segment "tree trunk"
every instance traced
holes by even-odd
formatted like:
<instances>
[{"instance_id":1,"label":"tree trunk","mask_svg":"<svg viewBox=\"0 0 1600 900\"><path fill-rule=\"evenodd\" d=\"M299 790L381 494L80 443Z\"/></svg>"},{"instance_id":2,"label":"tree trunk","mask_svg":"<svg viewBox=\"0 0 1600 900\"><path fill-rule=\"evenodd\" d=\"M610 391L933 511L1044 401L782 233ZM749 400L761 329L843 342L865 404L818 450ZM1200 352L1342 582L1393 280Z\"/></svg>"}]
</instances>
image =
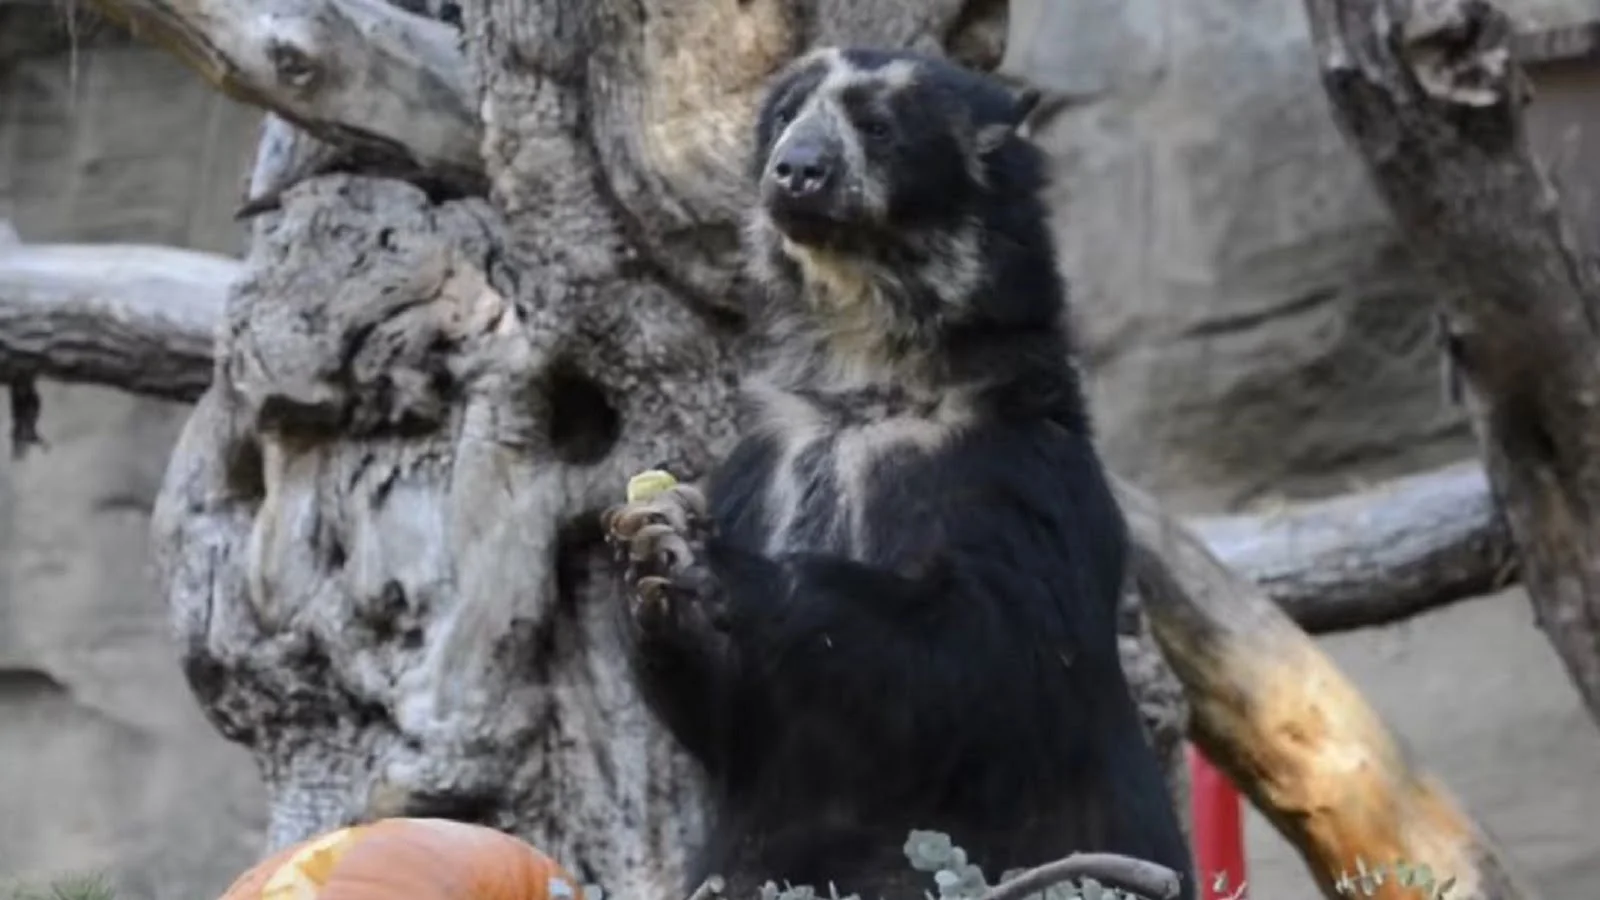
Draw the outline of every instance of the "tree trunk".
<instances>
[{"instance_id":1,"label":"tree trunk","mask_svg":"<svg viewBox=\"0 0 1600 900\"><path fill-rule=\"evenodd\" d=\"M1487 0L1307 0L1323 80L1342 130L1367 162L1377 188L1403 225L1414 248L1462 288L1442 309L1449 357L1461 384L1496 499L1504 509L1539 625L1549 637L1595 719L1600 720L1600 393L1600 274L1579 243L1548 178L1527 147L1520 112L1529 99L1527 81L1513 55L1511 22Z\"/></svg>"}]
</instances>

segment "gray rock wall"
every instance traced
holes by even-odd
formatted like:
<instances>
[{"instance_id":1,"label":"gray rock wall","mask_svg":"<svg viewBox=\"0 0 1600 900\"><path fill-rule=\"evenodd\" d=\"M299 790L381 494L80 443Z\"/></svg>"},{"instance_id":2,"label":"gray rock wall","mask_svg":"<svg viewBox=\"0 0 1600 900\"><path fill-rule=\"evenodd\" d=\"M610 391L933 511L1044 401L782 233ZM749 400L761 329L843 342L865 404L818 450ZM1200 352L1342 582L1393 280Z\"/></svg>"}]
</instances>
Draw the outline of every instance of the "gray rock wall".
<instances>
[{"instance_id":1,"label":"gray rock wall","mask_svg":"<svg viewBox=\"0 0 1600 900\"><path fill-rule=\"evenodd\" d=\"M43 432L51 447L20 462L0 457L0 811L0 876L31 878L81 871L109 871L128 900L214 897L259 851L264 812L254 765L242 750L222 740L199 713L176 665L164 605L154 588L147 555L148 514L170 449L187 412L184 406L134 398L108 389L45 384ZM257 115L221 99L175 63L153 51L117 43L94 43L72 55L13 56L0 64L0 218L11 218L24 240L140 241L236 252L244 235L229 218L255 137ZM0 17L0 32L20 20ZM19 13L44 16L48 5Z\"/></svg>"},{"instance_id":2,"label":"gray rock wall","mask_svg":"<svg viewBox=\"0 0 1600 900\"><path fill-rule=\"evenodd\" d=\"M1019 35L1007 64L1082 98L1039 135L1062 160L1055 206L1082 329L1094 361L1094 398L1106 455L1115 467L1182 508L1234 507L1281 493L1314 494L1338 489L1354 477L1373 477L1470 452L1460 412L1442 404L1430 321L1434 286L1411 266L1363 172L1334 129L1313 65L1301 5L1270 0L1087 0L1065 3L1017 3Z\"/></svg>"}]
</instances>

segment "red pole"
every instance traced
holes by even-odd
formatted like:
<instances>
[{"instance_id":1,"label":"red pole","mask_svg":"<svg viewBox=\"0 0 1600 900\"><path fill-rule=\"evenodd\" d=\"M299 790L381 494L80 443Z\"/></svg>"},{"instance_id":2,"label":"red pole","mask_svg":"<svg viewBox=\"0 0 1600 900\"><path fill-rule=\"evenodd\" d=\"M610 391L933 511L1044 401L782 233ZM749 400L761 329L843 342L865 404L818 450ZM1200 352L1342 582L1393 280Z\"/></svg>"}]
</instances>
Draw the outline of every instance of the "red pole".
<instances>
[{"instance_id":1,"label":"red pole","mask_svg":"<svg viewBox=\"0 0 1600 900\"><path fill-rule=\"evenodd\" d=\"M1247 883L1240 797L1229 779L1217 769L1192 745L1185 745L1192 786L1193 839L1200 900L1231 900L1236 896L1244 898L1239 888ZM1219 874L1226 874L1225 891L1215 889Z\"/></svg>"}]
</instances>

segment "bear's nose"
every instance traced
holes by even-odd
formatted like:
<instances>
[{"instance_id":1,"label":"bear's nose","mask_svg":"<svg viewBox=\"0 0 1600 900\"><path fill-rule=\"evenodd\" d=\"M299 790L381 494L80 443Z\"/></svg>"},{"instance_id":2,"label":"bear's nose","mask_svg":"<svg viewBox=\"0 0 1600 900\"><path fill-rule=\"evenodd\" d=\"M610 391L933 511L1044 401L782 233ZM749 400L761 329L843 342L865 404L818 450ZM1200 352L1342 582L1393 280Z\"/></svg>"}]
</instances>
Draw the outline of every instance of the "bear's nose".
<instances>
[{"instance_id":1,"label":"bear's nose","mask_svg":"<svg viewBox=\"0 0 1600 900\"><path fill-rule=\"evenodd\" d=\"M832 173L832 167L824 148L819 142L801 141L784 148L773 164L772 173L776 184L791 196L802 197L816 193L826 185Z\"/></svg>"}]
</instances>

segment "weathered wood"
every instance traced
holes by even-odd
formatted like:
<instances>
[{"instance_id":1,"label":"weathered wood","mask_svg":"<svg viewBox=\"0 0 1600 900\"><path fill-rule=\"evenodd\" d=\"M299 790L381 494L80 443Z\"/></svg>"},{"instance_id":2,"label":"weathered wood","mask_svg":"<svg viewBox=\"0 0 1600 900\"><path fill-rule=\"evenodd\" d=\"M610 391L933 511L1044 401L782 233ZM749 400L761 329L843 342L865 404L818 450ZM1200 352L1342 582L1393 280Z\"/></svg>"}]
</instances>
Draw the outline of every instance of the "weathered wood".
<instances>
[{"instance_id":1,"label":"weathered wood","mask_svg":"<svg viewBox=\"0 0 1600 900\"><path fill-rule=\"evenodd\" d=\"M1515 581L1516 569L1509 538L1479 462L1466 461L1426 472L1395 478L1347 494L1291 505L1267 513L1193 518L1186 523L1231 570L1259 587L1307 631L1321 633L1381 625L1465 598L1488 593Z\"/></svg>"},{"instance_id":2,"label":"weathered wood","mask_svg":"<svg viewBox=\"0 0 1600 900\"><path fill-rule=\"evenodd\" d=\"M276 114L333 145L398 161L447 180L467 192L484 190L480 144L482 133L470 71L454 27L379 0L95 0L95 7L139 37L149 39L176 55L223 93Z\"/></svg>"},{"instance_id":3,"label":"weathered wood","mask_svg":"<svg viewBox=\"0 0 1600 900\"><path fill-rule=\"evenodd\" d=\"M1340 127L1369 166L1375 185L1402 225L1410 245L1464 290L1443 293L1449 357L1459 376L1492 487L1506 515L1538 622L1553 644L1594 717L1600 718L1600 378L1600 276L1579 245L1549 180L1528 149L1520 118L1529 87L1511 52L1511 22L1487 0L1306 0L1323 80Z\"/></svg>"},{"instance_id":4,"label":"weathered wood","mask_svg":"<svg viewBox=\"0 0 1600 900\"><path fill-rule=\"evenodd\" d=\"M1439 879L1456 878L1453 900L1510 900L1535 896L1519 875L1510 870L1502 853L1435 777L1417 764L1359 693L1309 636L1260 591L1233 573L1193 534L1139 490L1123 482L1116 487L1133 535L1132 576L1160 647L1185 687L1191 706L1190 737L1241 789L1300 853L1328 900L1344 900L1334 886L1362 860L1369 867L1427 864ZM1390 881L1368 895L1379 900L1417 900L1417 894Z\"/></svg>"},{"instance_id":5,"label":"weathered wood","mask_svg":"<svg viewBox=\"0 0 1600 900\"><path fill-rule=\"evenodd\" d=\"M214 334L222 319L228 289L242 268L237 261L213 254L157 246L7 243L0 239L0 380L21 376L110 385L137 393L179 400L195 400L211 380Z\"/></svg>"},{"instance_id":6,"label":"weathered wood","mask_svg":"<svg viewBox=\"0 0 1600 900\"><path fill-rule=\"evenodd\" d=\"M728 365L723 346L705 339L692 316L664 293L569 305L541 295L513 305L503 220L482 200L433 204L421 191L393 181L339 176L313 179L286 193L282 210L260 220L248 276L234 293L218 350L218 378L202 399L172 456L152 521L155 549L192 690L223 734L250 747L262 765L271 804L271 846L374 815L441 815L484 822L522 835L616 896L666 896L699 823L696 775L639 704L611 629L610 582L585 528L633 472L663 459L696 470L728 433L712 414L729 406L726 383L703 375ZM683 415L704 426L691 434L658 424L659 416Z\"/></svg>"},{"instance_id":7,"label":"weathered wood","mask_svg":"<svg viewBox=\"0 0 1600 900\"><path fill-rule=\"evenodd\" d=\"M1065 882L1091 879L1105 886L1115 888L1151 900L1164 900L1177 896L1180 889L1180 874L1159 865L1115 854L1081 853L1022 872L988 890L979 900L1015 900L1038 895L1046 889Z\"/></svg>"},{"instance_id":8,"label":"weathered wood","mask_svg":"<svg viewBox=\"0 0 1600 900\"><path fill-rule=\"evenodd\" d=\"M245 195L235 214L236 219L247 219L268 211L278 209L284 192L309 177L339 170L340 165L350 161L350 151L317 138L276 114L269 112L263 118L256 158L246 185Z\"/></svg>"}]
</instances>

